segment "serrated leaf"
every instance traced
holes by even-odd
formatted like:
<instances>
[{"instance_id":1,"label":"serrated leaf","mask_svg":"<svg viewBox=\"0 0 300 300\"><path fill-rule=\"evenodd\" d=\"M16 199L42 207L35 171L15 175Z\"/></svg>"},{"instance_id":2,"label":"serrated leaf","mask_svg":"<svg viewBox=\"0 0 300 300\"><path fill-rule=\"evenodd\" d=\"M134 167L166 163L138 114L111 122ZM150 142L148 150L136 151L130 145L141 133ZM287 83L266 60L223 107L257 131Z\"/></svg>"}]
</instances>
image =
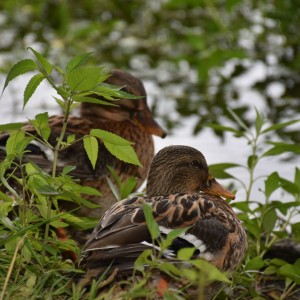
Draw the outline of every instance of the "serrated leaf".
<instances>
[{"instance_id":1,"label":"serrated leaf","mask_svg":"<svg viewBox=\"0 0 300 300\"><path fill-rule=\"evenodd\" d=\"M139 166L143 167L142 166L138 158L134 149L131 145L126 145L126 146L111 144L107 142L104 142L105 147L107 148L109 152L115 156L115 157L124 162L133 164Z\"/></svg>"},{"instance_id":2,"label":"serrated leaf","mask_svg":"<svg viewBox=\"0 0 300 300\"><path fill-rule=\"evenodd\" d=\"M133 95L122 90L125 87L123 86L117 86L106 83L103 83L99 85L95 87L96 88L92 91L94 92L98 95L108 100L125 99L140 99L145 97L143 96L141 96Z\"/></svg>"},{"instance_id":3,"label":"serrated leaf","mask_svg":"<svg viewBox=\"0 0 300 300\"><path fill-rule=\"evenodd\" d=\"M67 136L67 144L70 144L74 142L76 138L75 134L71 134Z\"/></svg>"},{"instance_id":4,"label":"serrated leaf","mask_svg":"<svg viewBox=\"0 0 300 300\"><path fill-rule=\"evenodd\" d=\"M45 78L46 77L42 74L35 74L30 80L25 89L24 93L24 97L23 108L24 108L31 97L35 91L36 89L39 85Z\"/></svg>"},{"instance_id":5,"label":"serrated leaf","mask_svg":"<svg viewBox=\"0 0 300 300\"><path fill-rule=\"evenodd\" d=\"M34 54L37 59L37 63L39 67L42 72L45 71L46 73L46 74L50 75L53 69L53 65L49 63L47 59L38 52L33 49L34 48L29 47L28 49L30 49Z\"/></svg>"},{"instance_id":6,"label":"serrated leaf","mask_svg":"<svg viewBox=\"0 0 300 300\"><path fill-rule=\"evenodd\" d=\"M76 102L82 102L93 103L101 105L112 106L119 106L111 102L104 101L100 99L90 96L91 97L85 96L74 95L72 99Z\"/></svg>"},{"instance_id":7,"label":"serrated leaf","mask_svg":"<svg viewBox=\"0 0 300 300\"><path fill-rule=\"evenodd\" d=\"M24 123L8 123L6 124L0 124L0 132L7 131L20 130L24 125Z\"/></svg>"},{"instance_id":8,"label":"serrated leaf","mask_svg":"<svg viewBox=\"0 0 300 300\"><path fill-rule=\"evenodd\" d=\"M95 169L96 162L98 157L98 149L99 147L98 142L96 138L92 136L85 136L83 140L84 147L90 161L92 165L93 169Z\"/></svg>"},{"instance_id":9,"label":"serrated leaf","mask_svg":"<svg viewBox=\"0 0 300 300\"><path fill-rule=\"evenodd\" d=\"M69 61L66 66L66 73L69 73L75 69L85 64L88 60L91 54L92 53L87 53L83 54L76 56Z\"/></svg>"},{"instance_id":10,"label":"serrated leaf","mask_svg":"<svg viewBox=\"0 0 300 300\"><path fill-rule=\"evenodd\" d=\"M13 210L12 209L13 202L10 198L11 201L10 202L6 202L0 201L0 218L3 217L7 217L8 213ZM4 193L0 192L0 200L3 200L1 196L2 196L2 194Z\"/></svg>"},{"instance_id":11,"label":"serrated leaf","mask_svg":"<svg viewBox=\"0 0 300 300\"><path fill-rule=\"evenodd\" d=\"M265 181L265 191L266 197L270 197L270 196L276 189L280 187L280 178L277 172L273 172L273 173L269 175L267 179Z\"/></svg>"},{"instance_id":12,"label":"serrated leaf","mask_svg":"<svg viewBox=\"0 0 300 300\"><path fill-rule=\"evenodd\" d=\"M106 142L112 144L123 146L130 145L133 143L115 134L108 131L103 130L99 129L93 129L90 131L90 135L94 136L100 139L104 142Z\"/></svg>"},{"instance_id":13,"label":"serrated leaf","mask_svg":"<svg viewBox=\"0 0 300 300\"><path fill-rule=\"evenodd\" d=\"M49 126L49 119L48 112L44 112L46 113L41 113L36 115L34 120L29 120L30 124L32 124L37 132L43 139L47 141L51 133L51 130Z\"/></svg>"},{"instance_id":14,"label":"serrated leaf","mask_svg":"<svg viewBox=\"0 0 300 300\"><path fill-rule=\"evenodd\" d=\"M273 125L270 126L262 131L262 133L265 133L271 131L277 130L294 124L300 121L299 118L298 120L294 120L290 121L277 124Z\"/></svg>"},{"instance_id":15,"label":"serrated leaf","mask_svg":"<svg viewBox=\"0 0 300 300\"><path fill-rule=\"evenodd\" d=\"M6 78L4 86L2 91L1 98L2 96L2 95L9 82L18 76L24 74L28 72L33 71L38 69L36 63L31 59L24 59L26 60L22 60L15 64L10 70Z\"/></svg>"},{"instance_id":16,"label":"serrated leaf","mask_svg":"<svg viewBox=\"0 0 300 300\"><path fill-rule=\"evenodd\" d=\"M98 196L102 196L101 195L100 191L92 187L88 186L82 186L81 191L79 191L83 194Z\"/></svg>"},{"instance_id":17,"label":"serrated leaf","mask_svg":"<svg viewBox=\"0 0 300 300\"><path fill-rule=\"evenodd\" d=\"M43 177L38 175L35 175L30 178L32 186L33 186L36 191L43 195L57 195L61 193L58 191L49 184Z\"/></svg>"},{"instance_id":18,"label":"serrated leaf","mask_svg":"<svg viewBox=\"0 0 300 300\"><path fill-rule=\"evenodd\" d=\"M6 154L8 155L16 153L17 145L21 140L25 138L25 134L21 131L13 131L7 141L6 146Z\"/></svg>"},{"instance_id":19,"label":"serrated leaf","mask_svg":"<svg viewBox=\"0 0 300 300\"><path fill-rule=\"evenodd\" d=\"M75 69L69 73L66 74L66 81L72 91L88 91L92 90L96 87L99 82L101 75L101 68L97 67L83 67L81 68Z\"/></svg>"}]
</instances>

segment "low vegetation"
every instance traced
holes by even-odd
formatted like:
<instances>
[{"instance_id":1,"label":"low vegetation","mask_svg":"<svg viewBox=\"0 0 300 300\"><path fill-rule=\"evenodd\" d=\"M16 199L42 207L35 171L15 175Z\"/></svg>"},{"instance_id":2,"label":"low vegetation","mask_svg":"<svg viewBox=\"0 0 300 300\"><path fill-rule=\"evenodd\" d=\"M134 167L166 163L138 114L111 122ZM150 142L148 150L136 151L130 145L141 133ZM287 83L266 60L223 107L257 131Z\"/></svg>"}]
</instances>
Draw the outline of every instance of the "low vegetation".
<instances>
[{"instance_id":1,"label":"low vegetation","mask_svg":"<svg viewBox=\"0 0 300 300\"><path fill-rule=\"evenodd\" d=\"M13 78L28 72L35 72L24 91L24 107L42 80L47 80L58 95L53 97L64 112L64 123L61 135L53 148L48 142L50 132L47 113L38 114L34 119L29 121L39 135L33 136L22 129L23 123L15 123L0 125L0 131L11 133L6 145L6 159L0 163L0 271L1 299L111 299L110 289L99 296L98 292L105 279L105 275L92 283L88 291L74 282L74 277L78 277L82 272L73 261L62 259L62 252L70 250L79 255L80 249L72 239L62 241L57 238L56 228L67 228L76 224L78 230L94 227L95 221L77 217L70 212L62 212L59 208L59 201L67 199L91 207L95 205L83 198L85 194L94 195L100 193L96 189L79 185L70 174L74 167L65 167L59 174L56 170L59 152L73 144L81 141L70 135L66 140L64 135L68 124L68 118L73 109L83 101L100 101L89 96L97 93L112 103L118 98L133 97L121 91L119 87L112 86L102 83L108 76L104 69L87 64L89 53L72 58L64 69L53 65L39 53L30 48L35 58L22 60L13 66L7 76L3 92ZM300 121L294 120L272 125L257 111L253 128L246 125L229 107L229 113L235 121L232 127L215 124L210 125L215 130L232 133L238 138L247 140L251 153L242 166L232 162L209 166L215 177L230 180L234 185L245 190L245 198L232 203L248 232L249 248L245 261L234 274L223 274L207 262L199 260L190 260L192 250L184 249L178 253L178 260L190 261L195 269L179 268L167 262L161 262L160 255L149 251L142 254L135 264L136 274L144 274L139 282L133 279L125 284L129 288L121 294L126 300L145 296L151 299L152 295L147 288L147 279L153 270L158 270L172 276L176 280L184 280L204 286L216 280L226 284L215 299L298 299L300 291L300 259L284 260L280 253L269 255L270 251L279 243L288 240L292 241L291 248L300 238L300 223L293 218L299 214L300 205L300 168L291 169L294 174L294 180L282 178L274 165L274 171L264 178L263 201L256 201L252 196L254 183L259 179L256 174L256 167L263 162L266 157L277 156L288 153L299 156L300 150L298 145L281 141L272 141L273 134ZM129 142L111 133L95 129L82 138L88 156L93 166L96 162L98 149L97 138L101 139L111 153L129 163L140 164ZM53 151L54 155L52 173L48 174L31 162L22 163L22 158L26 153L26 146L35 139ZM249 182L244 182L229 173L230 168L245 168L249 173ZM152 238L156 238L158 233L151 212L144 208ZM164 295L164 299L187 299L184 291L178 290L170 291ZM162 243L163 249L182 231L174 230ZM131 191L127 189L119 181L122 197L127 196ZM273 196L275 191L280 191L280 199ZM286 241L286 251L290 251L289 245Z\"/></svg>"}]
</instances>

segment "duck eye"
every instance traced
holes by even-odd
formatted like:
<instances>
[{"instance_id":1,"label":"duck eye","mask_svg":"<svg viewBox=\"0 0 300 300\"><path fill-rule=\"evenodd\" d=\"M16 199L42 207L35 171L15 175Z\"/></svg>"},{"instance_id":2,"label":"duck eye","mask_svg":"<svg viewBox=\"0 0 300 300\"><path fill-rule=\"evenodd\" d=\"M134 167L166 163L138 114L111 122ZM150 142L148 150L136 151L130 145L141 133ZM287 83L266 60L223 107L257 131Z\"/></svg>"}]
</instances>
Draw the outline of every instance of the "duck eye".
<instances>
[{"instance_id":1,"label":"duck eye","mask_svg":"<svg viewBox=\"0 0 300 300\"><path fill-rule=\"evenodd\" d=\"M195 160L191 162L191 165L192 167L200 169L200 167L201 167L199 162L196 160Z\"/></svg>"}]
</instances>

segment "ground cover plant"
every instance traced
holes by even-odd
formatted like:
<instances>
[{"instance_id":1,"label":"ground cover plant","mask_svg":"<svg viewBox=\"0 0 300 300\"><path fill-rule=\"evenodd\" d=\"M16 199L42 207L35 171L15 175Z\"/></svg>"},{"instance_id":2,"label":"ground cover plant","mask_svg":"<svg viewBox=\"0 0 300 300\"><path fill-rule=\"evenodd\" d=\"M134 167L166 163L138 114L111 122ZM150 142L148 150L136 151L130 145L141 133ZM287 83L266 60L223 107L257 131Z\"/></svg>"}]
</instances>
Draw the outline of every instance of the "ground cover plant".
<instances>
[{"instance_id":1,"label":"ground cover plant","mask_svg":"<svg viewBox=\"0 0 300 300\"><path fill-rule=\"evenodd\" d=\"M74 277L79 276L82 272L73 261L62 259L62 252L71 250L79 255L80 249L72 239L58 240L56 228L66 227L75 224L82 229L91 228L96 224L75 216L70 212L62 212L59 208L59 201L64 200L74 201L82 205L94 206L83 198L83 194L99 194L97 190L79 185L70 174L74 167L67 167L61 172L57 172L56 168L60 150L80 141L73 136L63 139L70 113L81 101L96 101L88 95L97 94L116 104L119 97L133 97L121 91L119 87L111 86L102 83L107 77L106 69L87 64L90 54L85 54L72 58L65 68L56 67L34 49L30 49L34 59L25 59L15 64L9 72L3 88L3 92L14 78L28 72L35 72L24 92L24 107L42 80L47 80L57 94L54 98L63 111L65 117L63 129L55 147L50 146L47 140L50 134L47 113L38 114L34 119L29 121L38 133L38 137L26 134L22 129L22 123L0 125L1 132L11 132L6 145L7 157L0 164L0 273L1 299L111 299L112 293L119 283L98 294L107 279L105 275L92 283L89 290L73 281ZM272 140L278 130L284 131L287 127L296 124L300 120L291 120L278 124L270 124L260 112L256 111L255 123L250 128L231 109L226 108L234 121L232 127L215 124L210 125L214 130L233 133L238 139L244 139L248 142L251 153L245 160L245 165L239 165L231 161L209 166L215 178L230 179L234 185L245 190L245 199L240 199L230 204L236 209L248 232L249 248L245 261L234 274L223 274L207 262L199 260L190 260L192 250L186 248L178 254L178 261L190 261L194 269L180 268L161 260L160 254L149 251L142 254L135 264L135 273L141 280L137 281L134 276L121 284L127 288L120 295L125 299L134 299L140 297L155 298L154 291L148 291L147 280L153 271L158 270L167 274L179 281L185 280L205 286L216 280L224 283L224 287L215 298L220 299L298 299L300 280L300 256L298 251L292 258L292 252L300 238L300 222L293 218L299 214L300 194L300 167L295 165L293 180L283 178L276 168L264 178L264 202L258 201L252 197L255 181L259 180L256 174L256 168L267 157L292 153L294 157L299 158L300 152L299 146L291 142ZM110 151L120 159L130 163L140 164L129 142L117 136L95 129L82 139L90 161L94 165L98 156L97 138L101 139ZM27 146L34 138L54 152L52 173L48 174L31 162L22 163ZM150 211L145 207L147 222L153 238L157 238L158 232ZM170 290L164 295L164 299L186 299L185 290ZM241 182L239 177L231 175L230 168L236 168L235 175L241 167L249 172L249 182ZM284 242L286 252L291 254L288 261L280 252L270 255L272 249L281 242L288 240L293 243ZM165 248L181 231L170 232L166 241L162 241L161 248ZM125 197L131 192L119 182L120 191L115 193ZM20 188L16 191L12 182L17 183ZM280 198L274 194L280 190ZM201 292L199 298L203 299Z\"/></svg>"}]
</instances>

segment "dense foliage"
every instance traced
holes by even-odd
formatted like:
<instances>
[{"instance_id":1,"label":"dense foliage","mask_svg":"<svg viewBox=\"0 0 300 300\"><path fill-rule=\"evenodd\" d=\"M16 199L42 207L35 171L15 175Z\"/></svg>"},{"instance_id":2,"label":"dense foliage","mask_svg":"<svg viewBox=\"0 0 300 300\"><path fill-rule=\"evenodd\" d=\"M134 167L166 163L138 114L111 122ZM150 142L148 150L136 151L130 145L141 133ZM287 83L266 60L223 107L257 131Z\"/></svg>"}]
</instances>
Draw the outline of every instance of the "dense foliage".
<instances>
[{"instance_id":1,"label":"dense foliage","mask_svg":"<svg viewBox=\"0 0 300 300\"><path fill-rule=\"evenodd\" d=\"M17 57L23 58L26 47L30 46L40 50L49 57L53 57L56 62L65 64L68 57L82 53L92 51L96 63L134 70L139 77L156 81L158 92L154 93L155 99L154 108L156 113L163 117L167 126L172 128L180 123L178 116L197 116L199 120L193 131L199 132L205 125L216 121L229 124L233 119L226 109L228 105L249 125L253 120L249 114L249 110L253 104L253 96L257 99L268 118L274 123L293 118L300 109L299 92L299 67L300 63L299 44L300 40L299 25L300 6L297 0L269 0L257 1L253 0L207 1L149 0L145 1L137 0L126 2L120 0L108 1L103 0L91 1L18 1L3 0L0 4L0 14L2 26L0 52L3 58L0 68L5 71ZM300 142L299 130L282 130L277 132L286 140L290 138ZM171 106L162 102L170 103L177 113L171 114L163 108ZM216 134L222 135L221 131L215 131Z\"/></svg>"},{"instance_id":2,"label":"dense foliage","mask_svg":"<svg viewBox=\"0 0 300 300\"><path fill-rule=\"evenodd\" d=\"M57 228L72 226L76 223L78 230L87 228L87 222L69 212L60 211L59 201L64 200L74 201L82 205L94 205L83 198L83 194L96 194L100 192L88 187L79 186L69 174L73 167L65 167L60 174L56 172L57 159L61 150L79 141L70 135L64 142L64 135L68 122L68 117L75 104L84 101L101 101L88 97L93 92L111 101L116 97L133 97L117 88L103 83L107 75L102 68L86 65L89 54L77 56L70 60L64 69L54 65L36 51L32 49L34 59L25 59L15 64L10 70L5 81L4 91L14 78L28 72L35 72L25 89L24 98L24 106L28 102L41 80L47 80L59 96L54 99L63 109L65 118L61 135L54 147L47 142L50 132L47 113L38 114L30 123L40 135L34 136L23 131L21 123L16 123L1 125L0 130L11 132L6 145L7 158L0 163L0 255L1 267L0 271L1 299L95 299L103 286L110 282L104 274L87 289L75 280L82 272L73 262L61 258L67 250L79 255L80 249L72 239L63 240L57 239ZM149 290L147 283L152 271L159 270L171 276L176 281L186 281L203 287L214 281L220 281L227 284L215 298L220 299L299 299L300 272L299 251L294 254L296 247L295 242L300 240L300 221L290 221L299 214L300 190L300 171L297 167L293 170L295 180L289 180L280 176L276 170L266 177L263 191L265 198L263 202L252 200L253 184L257 179L256 168L267 156L275 156L290 152L299 155L299 147L295 144L282 141L267 142L265 137L291 125L297 124L300 120L294 120L272 125L257 111L254 127L250 129L232 109L227 110L235 122L234 126L210 125L216 130L233 132L236 137L248 140L251 153L242 166L232 162L209 166L215 177L237 181L245 188L246 198L231 204L238 210L239 216L248 232L249 248L245 262L235 274L223 274L207 262L197 259L193 261L190 257L194 250L189 248L178 251L178 261L187 261L194 267L177 267L167 261L161 261L160 255L147 250L138 259L135 264L136 276L124 282L118 282L99 296L99 299L111 299L113 290L120 284L123 289L120 295L126 299L135 299L141 297L155 298L155 291ZM101 139L107 148L120 159L135 164L139 163L129 142L108 132L92 129L89 135L83 137L86 152L93 165L97 156L97 148L95 138ZM22 158L27 151L26 147L34 138L54 152L52 175L48 174L31 162L22 163ZM145 206L146 220L153 239L158 237L158 229L150 210ZM229 173L229 168L245 168L249 173L249 182L243 182ZM163 299L186 299L187 295L184 290L168 290ZM161 248L165 249L175 237L181 234L185 228L169 232L167 239L160 241ZM273 247L288 239L292 242L283 244L284 250L291 253L284 256ZM282 202L277 198L275 191L280 191L283 200L289 195L290 201ZM61 81L57 82L52 77L53 70L57 70L61 77ZM14 189L16 181L20 189ZM198 299L204 299L201 293Z\"/></svg>"}]
</instances>

